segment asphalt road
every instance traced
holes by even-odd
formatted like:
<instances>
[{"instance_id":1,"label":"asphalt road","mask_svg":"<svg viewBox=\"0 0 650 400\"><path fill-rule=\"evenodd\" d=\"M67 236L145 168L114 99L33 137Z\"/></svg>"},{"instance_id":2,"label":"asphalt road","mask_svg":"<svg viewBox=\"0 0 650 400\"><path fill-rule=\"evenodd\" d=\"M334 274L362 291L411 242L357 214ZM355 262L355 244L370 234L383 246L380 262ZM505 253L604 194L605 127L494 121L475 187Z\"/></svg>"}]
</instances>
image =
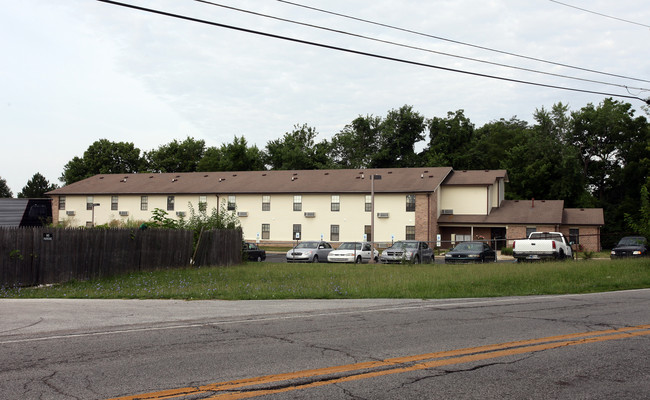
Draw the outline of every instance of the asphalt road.
<instances>
[{"instance_id":1,"label":"asphalt road","mask_svg":"<svg viewBox=\"0 0 650 400\"><path fill-rule=\"evenodd\" d=\"M114 397L160 399L246 398L291 399L648 399L650 391L650 289L597 294L476 299L424 300L175 301L55 300L0 300L0 397L4 399L105 399Z\"/></svg>"}]
</instances>

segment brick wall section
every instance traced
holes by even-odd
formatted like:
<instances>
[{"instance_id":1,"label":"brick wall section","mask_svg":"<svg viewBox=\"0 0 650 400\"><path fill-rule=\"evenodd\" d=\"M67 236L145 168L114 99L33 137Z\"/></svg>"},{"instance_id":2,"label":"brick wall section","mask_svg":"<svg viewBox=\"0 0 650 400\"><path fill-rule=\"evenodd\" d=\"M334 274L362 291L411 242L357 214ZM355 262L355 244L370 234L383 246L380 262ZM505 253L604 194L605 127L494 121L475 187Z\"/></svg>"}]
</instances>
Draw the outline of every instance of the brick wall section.
<instances>
[{"instance_id":1,"label":"brick wall section","mask_svg":"<svg viewBox=\"0 0 650 400\"><path fill-rule=\"evenodd\" d=\"M57 225L59 221L60 210L59 209L59 196L51 196L52 204L52 224Z\"/></svg>"},{"instance_id":2,"label":"brick wall section","mask_svg":"<svg viewBox=\"0 0 650 400\"><path fill-rule=\"evenodd\" d=\"M431 193L429 194L417 194L416 197L415 220L415 234L416 240L426 241L432 243L434 242L438 232L437 217L437 197L436 193Z\"/></svg>"}]
</instances>

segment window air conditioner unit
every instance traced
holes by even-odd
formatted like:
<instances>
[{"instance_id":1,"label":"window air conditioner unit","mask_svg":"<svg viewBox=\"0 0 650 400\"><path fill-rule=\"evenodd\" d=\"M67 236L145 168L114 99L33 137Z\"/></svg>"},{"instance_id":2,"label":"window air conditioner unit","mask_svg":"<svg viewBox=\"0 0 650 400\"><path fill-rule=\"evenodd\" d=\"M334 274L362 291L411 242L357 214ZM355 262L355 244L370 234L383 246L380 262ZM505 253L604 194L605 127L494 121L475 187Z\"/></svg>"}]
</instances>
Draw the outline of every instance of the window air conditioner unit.
<instances>
[{"instance_id":1,"label":"window air conditioner unit","mask_svg":"<svg viewBox=\"0 0 650 400\"><path fill-rule=\"evenodd\" d=\"M453 209L442 209L441 212L442 215L453 215Z\"/></svg>"},{"instance_id":2,"label":"window air conditioner unit","mask_svg":"<svg viewBox=\"0 0 650 400\"><path fill-rule=\"evenodd\" d=\"M127 211L119 211L119 215L122 216L128 216L129 214L129 212Z\"/></svg>"},{"instance_id":3,"label":"window air conditioner unit","mask_svg":"<svg viewBox=\"0 0 650 400\"><path fill-rule=\"evenodd\" d=\"M315 216L315 212L304 212L304 216L307 218L314 218Z\"/></svg>"},{"instance_id":4,"label":"window air conditioner unit","mask_svg":"<svg viewBox=\"0 0 650 400\"><path fill-rule=\"evenodd\" d=\"M389 218L389 213L387 212L379 212L381 213L377 213L377 217L380 218Z\"/></svg>"},{"instance_id":5,"label":"window air conditioner unit","mask_svg":"<svg viewBox=\"0 0 650 400\"><path fill-rule=\"evenodd\" d=\"M186 216L186 212L184 211L177 211L176 214L178 217L184 217Z\"/></svg>"},{"instance_id":6,"label":"window air conditioner unit","mask_svg":"<svg viewBox=\"0 0 650 400\"><path fill-rule=\"evenodd\" d=\"M66 215L69 216L75 216L75 211L66 211Z\"/></svg>"},{"instance_id":7,"label":"window air conditioner unit","mask_svg":"<svg viewBox=\"0 0 650 400\"><path fill-rule=\"evenodd\" d=\"M237 216L240 217L246 217L248 216L248 212L246 211L239 211L241 212L237 212Z\"/></svg>"}]
</instances>

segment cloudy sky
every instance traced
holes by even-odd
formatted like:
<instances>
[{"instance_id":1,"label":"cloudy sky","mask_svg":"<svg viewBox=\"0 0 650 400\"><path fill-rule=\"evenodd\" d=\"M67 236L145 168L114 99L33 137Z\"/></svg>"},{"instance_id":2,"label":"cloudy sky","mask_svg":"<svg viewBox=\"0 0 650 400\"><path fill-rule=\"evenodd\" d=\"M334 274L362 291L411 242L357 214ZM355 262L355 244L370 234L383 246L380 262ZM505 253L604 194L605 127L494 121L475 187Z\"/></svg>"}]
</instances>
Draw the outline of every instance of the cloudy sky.
<instances>
[{"instance_id":1,"label":"cloudy sky","mask_svg":"<svg viewBox=\"0 0 650 400\"><path fill-rule=\"evenodd\" d=\"M561 102L576 110L590 103L599 104L606 95L523 84L475 75L484 75L593 92L648 98L650 85L650 6L646 0L567 0L560 2L545 0L346 1L338 0L213 0L209 2L186 0L122 0L126 3L214 23L204 24L92 0L24 0L4 2L0 19L0 131L2 135L0 173L16 196L37 171L57 185L65 164L100 139L131 142L144 152L189 136L215 146L231 142L236 134L261 148L301 123L317 128L319 140L330 138L359 115L383 116L407 103L426 117L445 117L447 112L461 109L477 125L512 116L531 122L534 110ZM406 61L400 62L304 44L214 25L226 25ZM638 115L645 114L640 100L619 97L636 107ZM273 19L226 7L233 7L277 18ZM327 28L323 29L287 22L282 19Z\"/></svg>"}]
</instances>

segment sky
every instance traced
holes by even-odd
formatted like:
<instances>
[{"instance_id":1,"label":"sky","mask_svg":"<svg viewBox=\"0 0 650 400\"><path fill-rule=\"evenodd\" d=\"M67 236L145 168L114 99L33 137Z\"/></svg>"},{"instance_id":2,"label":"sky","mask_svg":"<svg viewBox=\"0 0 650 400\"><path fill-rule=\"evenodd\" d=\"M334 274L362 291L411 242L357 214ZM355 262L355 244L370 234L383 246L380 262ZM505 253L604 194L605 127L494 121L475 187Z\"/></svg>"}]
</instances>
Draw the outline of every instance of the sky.
<instances>
[{"instance_id":1,"label":"sky","mask_svg":"<svg viewBox=\"0 0 650 400\"><path fill-rule=\"evenodd\" d=\"M4 2L0 19L0 176L16 196L36 172L57 185L67 162L82 155L97 139L132 143L143 152L190 137L218 147L240 136L260 148L305 123L318 131L317 141L328 140L359 116L382 116L407 104L426 118L441 117L460 109L478 127L493 120L517 118L533 123L535 110L561 102L575 112L590 103L597 105L611 95L650 98L650 6L646 0L566 0L562 2L546 0L443 0L439 1L335 0L239 0L120 0L128 4L214 23L207 24L91 0L24 0ZM218 24L390 58L372 57L213 25ZM637 98L613 97L632 104L638 115L647 115ZM513 82L520 81L574 89L578 91ZM276 17L268 18L240 10Z\"/></svg>"}]
</instances>

